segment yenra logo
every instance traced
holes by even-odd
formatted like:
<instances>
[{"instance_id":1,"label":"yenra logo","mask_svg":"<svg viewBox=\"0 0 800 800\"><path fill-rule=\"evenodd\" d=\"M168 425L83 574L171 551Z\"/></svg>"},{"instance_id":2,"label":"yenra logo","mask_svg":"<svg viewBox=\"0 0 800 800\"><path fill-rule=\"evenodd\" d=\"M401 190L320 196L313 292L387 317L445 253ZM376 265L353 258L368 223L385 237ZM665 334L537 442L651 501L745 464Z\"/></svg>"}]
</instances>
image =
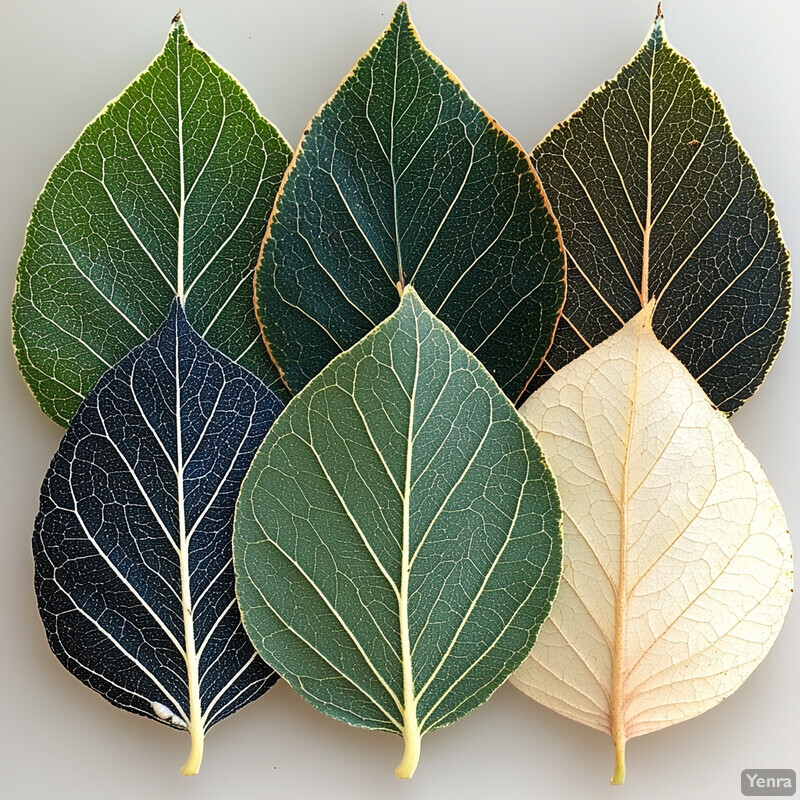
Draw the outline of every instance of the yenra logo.
<instances>
[{"instance_id":1,"label":"yenra logo","mask_svg":"<svg viewBox=\"0 0 800 800\"><path fill-rule=\"evenodd\" d=\"M795 794L796 788L796 775L794 770L786 769L758 770L754 769L746 769L741 772L741 790L744 796L791 796Z\"/></svg>"}]
</instances>

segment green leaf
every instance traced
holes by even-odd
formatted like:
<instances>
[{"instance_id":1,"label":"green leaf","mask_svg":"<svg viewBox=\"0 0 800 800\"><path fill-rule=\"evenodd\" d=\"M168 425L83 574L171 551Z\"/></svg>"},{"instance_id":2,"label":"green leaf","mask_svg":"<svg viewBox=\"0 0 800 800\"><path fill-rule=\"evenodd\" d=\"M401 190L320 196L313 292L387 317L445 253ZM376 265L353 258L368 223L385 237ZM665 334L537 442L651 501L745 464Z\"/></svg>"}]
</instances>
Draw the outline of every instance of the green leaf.
<instances>
[{"instance_id":1,"label":"green leaf","mask_svg":"<svg viewBox=\"0 0 800 800\"><path fill-rule=\"evenodd\" d=\"M352 346L397 307L403 286L411 283L428 306L484 364L510 398L519 396L545 356L564 297L564 257L558 231L529 160L519 146L473 101L448 70L423 47L402 3L390 25L310 123L284 182L268 230L256 281L257 310L269 348L291 390L299 390L338 353Z\"/></svg>"},{"instance_id":2,"label":"green leaf","mask_svg":"<svg viewBox=\"0 0 800 800\"><path fill-rule=\"evenodd\" d=\"M409 778L416 766L422 734L450 723L482 704L528 654L557 588L561 563L560 508L554 481L534 439L492 378L408 288L397 311L349 351L334 360L296 396L271 429L252 464L238 501L234 533L234 564L244 625L259 652L305 699L322 712L353 725L403 734L407 751L396 774Z\"/></svg>"},{"instance_id":3,"label":"green leaf","mask_svg":"<svg viewBox=\"0 0 800 800\"><path fill-rule=\"evenodd\" d=\"M787 251L782 241L770 198L761 186L756 171L733 134L717 95L701 81L693 66L667 43L660 13L642 48L614 79L596 90L568 120L555 128L531 155L561 227L568 258L568 297L546 365L532 383L532 388L542 384L550 374L617 331L654 297L657 303L652 326L663 344L687 367L719 409L731 414L756 391L781 347L789 312L790 284Z\"/></svg>"},{"instance_id":4,"label":"green leaf","mask_svg":"<svg viewBox=\"0 0 800 800\"><path fill-rule=\"evenodd\" d=\"M55 421L66 426L83 398L107 369L155 332L167 315L176 295L183 300L189 321L209 343L257 375L282 396L287 394L259 339L259 327L252 308L252 274L268 216L291 153L286 141L259 112L243 88L205 53L194 46L178 16L163 51L141 75L89 125L53 171L34 209L19 267L13 307L14 342L21 371L42 408Z\"/></svg>"}]
</instances>

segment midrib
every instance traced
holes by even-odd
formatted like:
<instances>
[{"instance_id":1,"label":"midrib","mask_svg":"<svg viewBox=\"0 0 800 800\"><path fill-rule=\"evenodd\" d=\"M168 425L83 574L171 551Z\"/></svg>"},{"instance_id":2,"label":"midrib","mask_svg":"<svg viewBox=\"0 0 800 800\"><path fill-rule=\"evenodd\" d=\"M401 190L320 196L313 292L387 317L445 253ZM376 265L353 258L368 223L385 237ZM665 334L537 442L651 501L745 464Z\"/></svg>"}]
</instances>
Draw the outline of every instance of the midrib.
<instances>
[{"instance_id":1,"label":"midrib","mask_svg":"<svg viewBox=\"0 0 800 800\"><path fill-rule=\"evenodd\" d=\"M653 108L654 102L653 83L656 47L653 51L649 81L649 108L647 154L647 178L646 211L645 223L643 231L642 269L641 302L643 308L647 305L649 298L649 259L650 241L652 226L652 156L653 134Z\"/></svg>"},{"instance_id":2,"label":"midrib","mask_svg":"<svg viewBox=\"0 0 800 800\"><path fill-rule=\"evenodd\" d=\"M405 285L400 242L397 194L397 181L394 166L394 140L395 110L397 94L397 75L399 67L399 49L400 31L398 30L396 38L396 47L394 69L392 104L390 126L389 164L392 183L393 203L393 211L398 278L397 288L401 296Z\"/></svg>"},{"instance_id":3,"label":"midrib","mask_svg":"<svg viewBox=\"0 0 800 800\"><path fill-rule=\"evenodd\" d=\"M177 83L177 123L179 154L180 198L178 216L176 283L176 293L183 305L185 301L184 280L184 231L185 203L186 199L183 136L182 126L183 120L181 90L180 37L176 37Z\"/></svg>"},{"instance_id":4,"label":"midrib","mask_svg":"<svg viewBox=\"0 0 800 800\"><path fill-rule=\"evenodd\" d=\"M403 681L403 733L405 744L405 750L403 758L396 770L396 777L401 778L410 778L416 769L420 751L420 734L417 713L417 701L414 687L408 617L410 540L410 512L411 478L413 455L414 411L419 375L419 362L420 352L418 330L417 333L417 355L414 382L410 398L410 405L408 429L408 441L403 502L403 518L401 576L399 603L399 616Z\"/></svg>"},{"instance_id":5,"label":"midrib","mask_svg":"<svg viewBox=\"0 0 800 800\"><path fill-rule=\"evenodd\" d=\"M620 499L619 574L616 590L615 621L615 637L612 655L611 700L610 709L610 729L615 751L615 769L611 780L612 784L621 784L625 777L625 746L627 738L625 720L625 684L624 655L628 598L627 589L627 560L629 525L629 478L631 445L636 413L638 385L639 357L641 337L637 336L630 410L627 433L624 447Z\"/></svg>"},{"instance_id":6,"label":"midrib","mask_svg":"<svg viewBox=\"0 0 800 800\"><path fill-rule=\"evenodd\" d=\"M176 469L179 533L179 558L181 582L181 595L183 619L185 635L185 659L187 671L189 703L189 722L188 727L191 737L191 748L189 756L182 768L184 775L193 775L198 771L203 757L203 743L204 735L199 688L199 667L194 632L189 563L189 539L186 526L183 448L182 444L181 383L178 334L176 329L175 354L176 407Z\"/></svg>"}]
</instances>

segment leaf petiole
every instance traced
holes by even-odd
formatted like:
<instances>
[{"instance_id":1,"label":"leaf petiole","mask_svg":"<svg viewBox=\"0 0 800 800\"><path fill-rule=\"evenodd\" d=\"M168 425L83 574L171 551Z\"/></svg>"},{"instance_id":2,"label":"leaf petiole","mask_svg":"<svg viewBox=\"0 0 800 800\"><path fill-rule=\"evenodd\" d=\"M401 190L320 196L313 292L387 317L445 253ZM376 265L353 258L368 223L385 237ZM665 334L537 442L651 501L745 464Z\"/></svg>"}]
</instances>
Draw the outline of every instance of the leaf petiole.
<instances>
[{"instance_id":1,"label":"leaf petiole","mask_svg":"<svg viewBox=\"0 0 800 800\"><path fill-rule=\"evenodd\" d=\"M191 776L197 774L202 763L204 747L204 730L201 720L193 721L188 728L191 736L191 746L190 753L186 761L180 770L184 776Z\"/></svg>"},{"instance_id":2,"label":"leaf petiole","mask_svg":"<svg viewBox=\"0 0 800 800\"><path fill-rule=\"evenodd\" d=\"M396 777L402 779L407 779L412 777L417 767L420 755L421 743L421 736L417 718L416 707L406 710L403 734L405 745L404 755L395 772Z\"/></svg>"},{"instance_id":3,"label":"leaf petiole","mask_svg":"<svg viewBox=\"0 0 800 800\"><path fill-rule=\"evenodd\" d=\"M621 733L614 738L615 762L615 769L610 781L612 785L620 785L624 783L626 774L625 761L625 754L626 740L623 734Z\"/></svg>"}]
</instances>

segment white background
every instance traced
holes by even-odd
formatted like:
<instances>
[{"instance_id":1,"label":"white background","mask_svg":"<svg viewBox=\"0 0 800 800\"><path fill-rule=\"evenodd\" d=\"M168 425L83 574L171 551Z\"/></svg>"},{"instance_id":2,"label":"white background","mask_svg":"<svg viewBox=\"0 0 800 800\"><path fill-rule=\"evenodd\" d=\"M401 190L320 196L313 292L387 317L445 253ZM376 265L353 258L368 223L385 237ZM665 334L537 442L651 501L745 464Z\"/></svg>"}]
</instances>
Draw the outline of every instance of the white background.
<instances>
[{"instance_id":1,"label":"white background","mask_svg":"<svg viewBox=\"0 0 800 800\"><path fill-rule=\"evenodd\" d=\"M40 483L62 432L39 411L15 368L7 322L0 352L0 437L2 512L0 571L0 715L0 796L1 800L255 797L262 798L653 798L720 800L738 797L742 768L800 768L800 678L800 609L796 602L771 653L739 692L699 718L629 742L627 784L611 788L612 752L609 738L546 711L508 685L469 717L425 738L417 776L402 784L392 776L403 746L397 737L353 729L317 713L282 683L210 732L201 774L183 779L178 770L188 752L188 737L114 708L69 675L49 652L35 606L30 539ZM1 294L7 310L29 213L49 172L88 121L159 53L180 0L2 0L0 31ZM636 52L650 25L657 5L652 0L411 0L410 11L425 44L457 74L478 101L529 150ZM664 0L670 42L695 63L704 79L717 91L775 203L789 248L800 251L799 110L800 50L797 43L796 4L790 0ZM314 112L392 17L392 0L183 0L185 21L193 39L242 81L261 109L293 144ZM762 389L733 419L736 430L761 461L785 506L791 530L800 530L797 407L800 335L792 324L785 347Z\"/></svg>"}]
</instances>

